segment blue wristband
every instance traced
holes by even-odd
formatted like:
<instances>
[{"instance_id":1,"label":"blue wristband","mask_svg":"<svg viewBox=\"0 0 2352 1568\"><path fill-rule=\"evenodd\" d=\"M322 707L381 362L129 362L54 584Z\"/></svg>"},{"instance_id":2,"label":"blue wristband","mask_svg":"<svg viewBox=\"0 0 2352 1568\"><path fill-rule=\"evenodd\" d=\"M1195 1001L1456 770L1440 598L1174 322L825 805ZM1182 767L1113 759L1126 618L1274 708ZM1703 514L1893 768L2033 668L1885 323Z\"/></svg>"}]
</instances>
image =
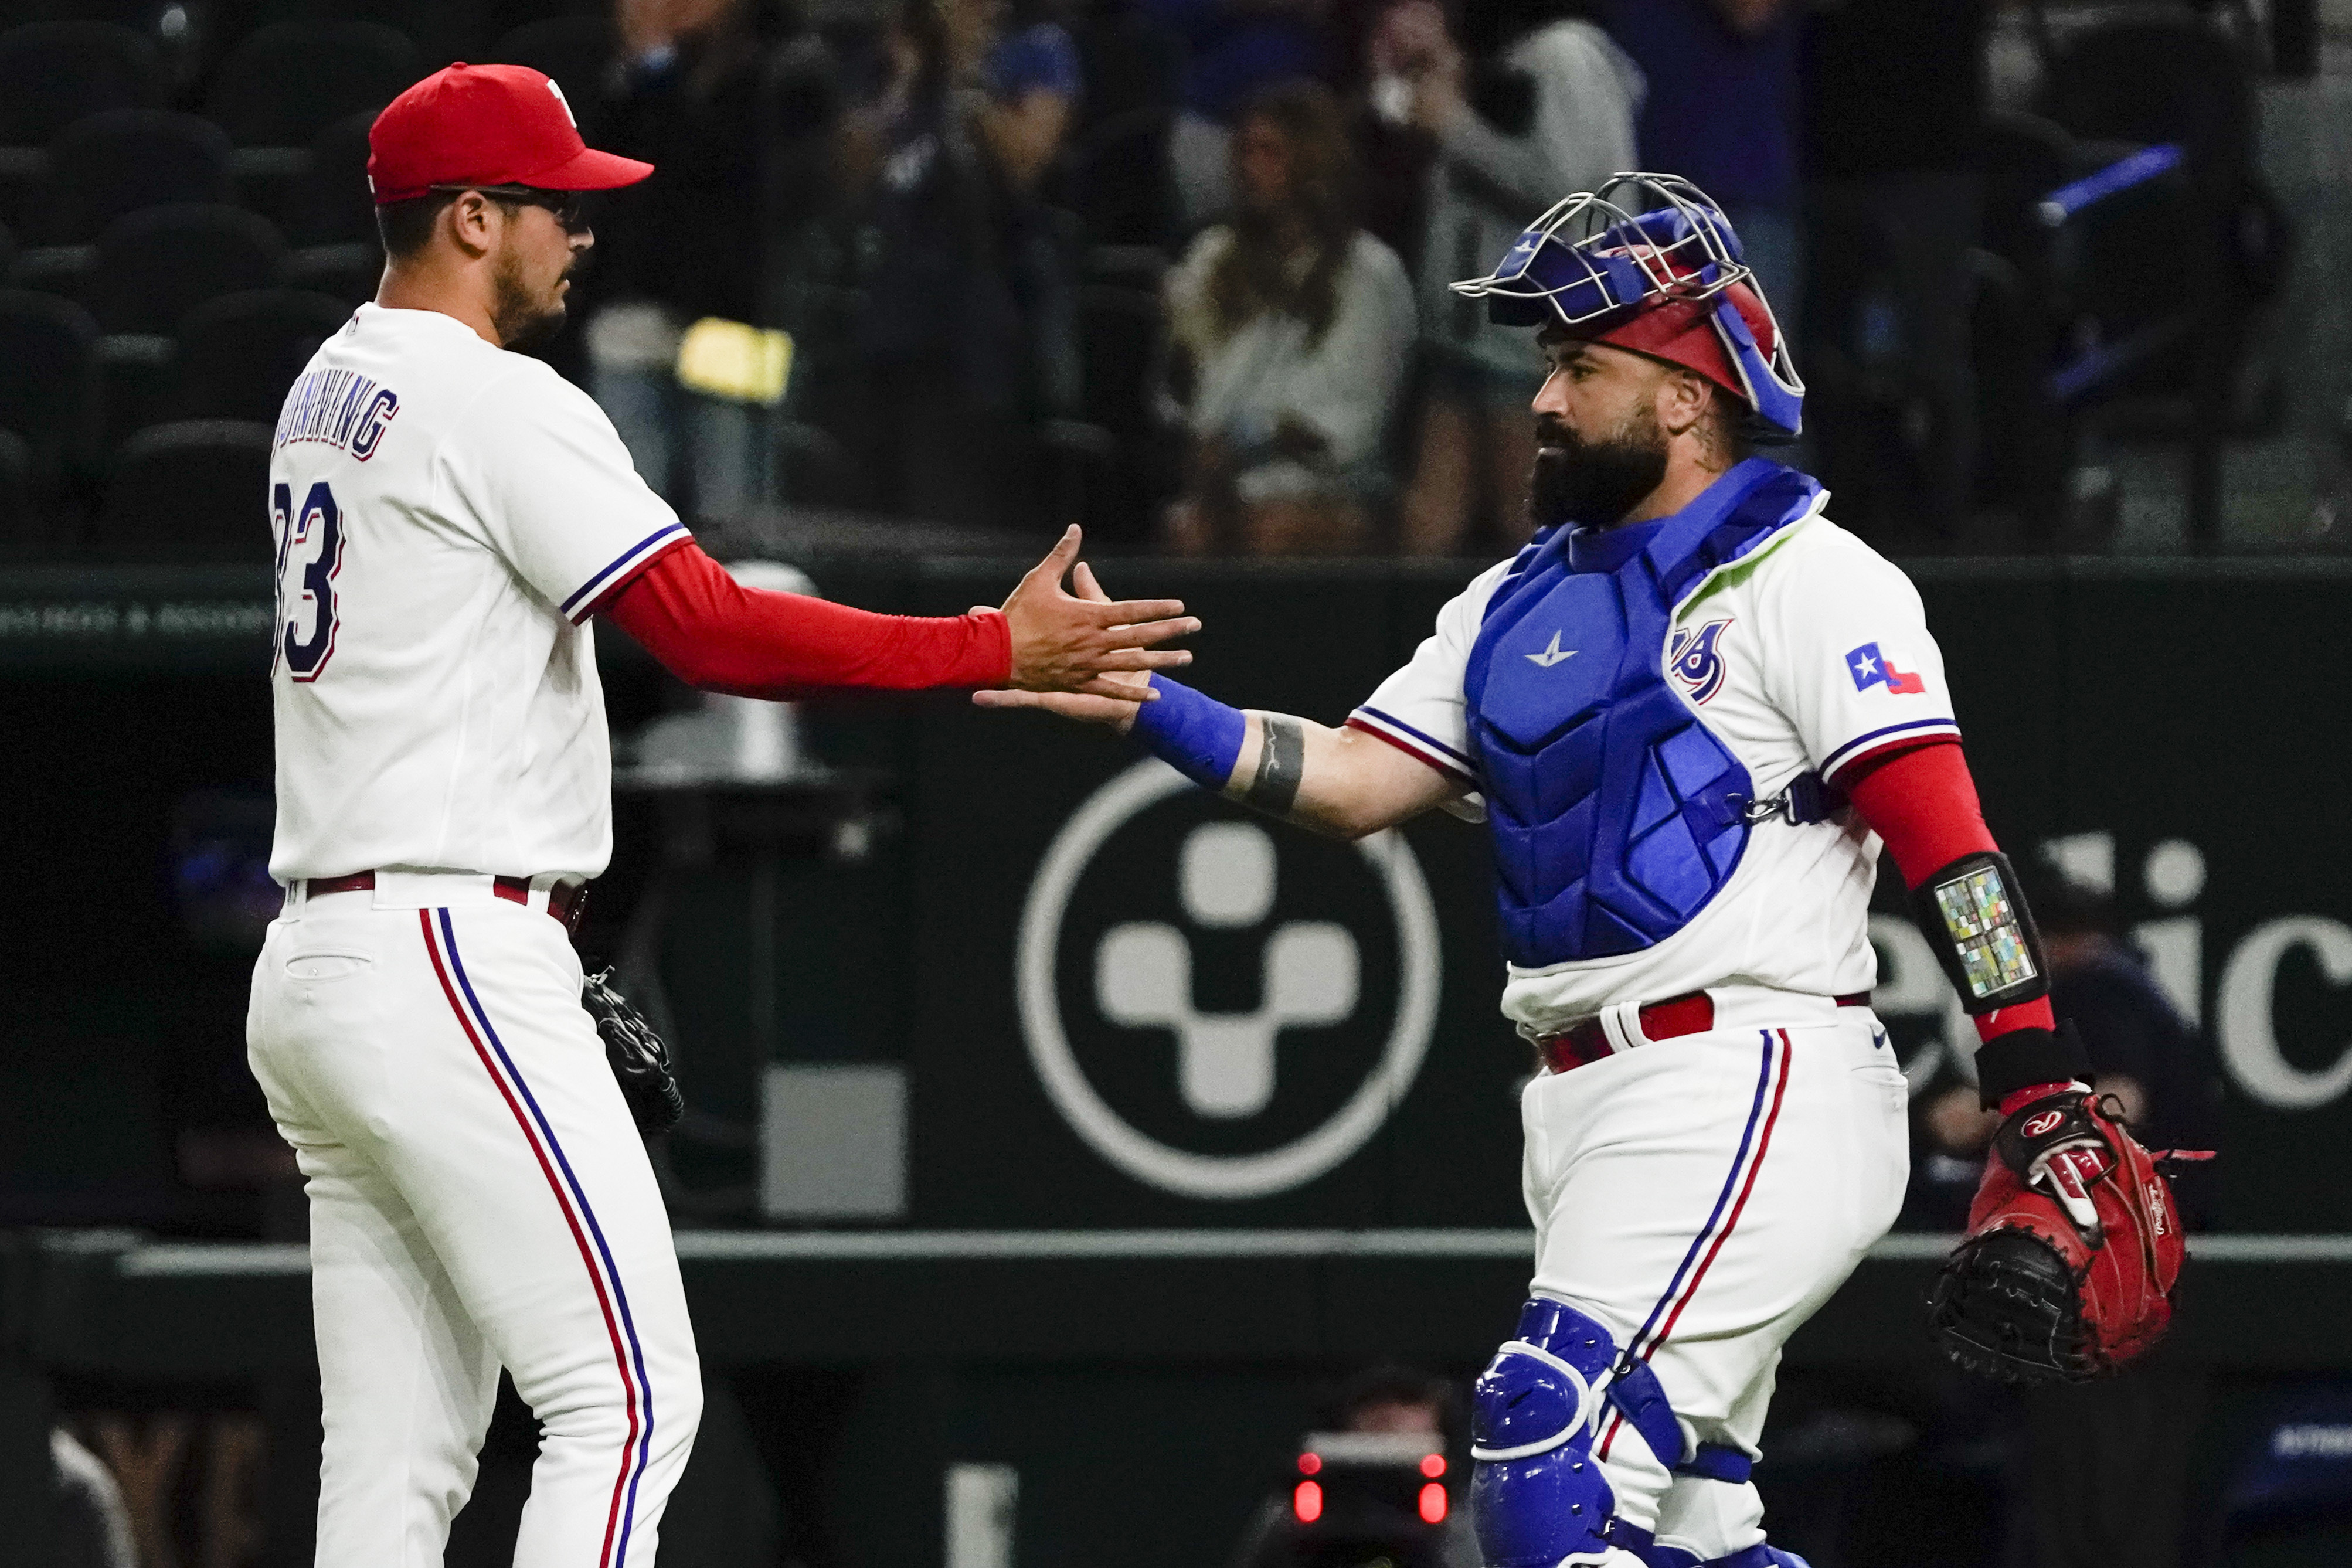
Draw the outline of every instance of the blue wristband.
<instances>
[{"instance_id":1,"label":"blue wristband","mask_svg":"<svg viewBox=\"0 0 2352 1568\"><path fill-rule=\"evenodd\" d=\"M1234 771L1247 729L1244 713L1172 680L1154 674L1150 683L1159 693L1159 700L1140 704L1130 734L1144 747L1205 788L1222 792Z\"/></svg>"}]
</instances>

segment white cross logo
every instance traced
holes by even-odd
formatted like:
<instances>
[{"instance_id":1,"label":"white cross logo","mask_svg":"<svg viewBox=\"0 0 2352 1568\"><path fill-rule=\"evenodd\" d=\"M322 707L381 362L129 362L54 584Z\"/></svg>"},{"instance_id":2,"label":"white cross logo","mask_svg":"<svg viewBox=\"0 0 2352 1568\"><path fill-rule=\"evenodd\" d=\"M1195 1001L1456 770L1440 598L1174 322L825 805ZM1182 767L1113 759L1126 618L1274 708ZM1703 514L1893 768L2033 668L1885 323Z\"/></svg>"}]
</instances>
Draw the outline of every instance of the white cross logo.
<instances>
[{"instance_id":1,"label":"white cross logo","mask_svg":"<svg viewBox=\"0 0 2352 1568\"><path fill-rule=\"evenodd\" d=\"M1190 940L1181 929L1161 922L1122 924L1108 931L1097 948L1096 988L1103 1015L1126 1027L1168 1027L1177 1035L1180 1088L1189 1108L1206 1119L1246 1118L1262 1113L1275 1094L1276 1041L1284 1029L1329 1026L1351 1016L1360 995L1358 945L1346 927L1328 922L1289 921L1274 928L1265 950L1261 1008L1250 1014L1214 1015L1198 1011L1192 1001L1192 953ZM1270 837L1253 822L1210 822L1194 828L1181 848L1179 887L1186 915L1202 927L1248 927L1267 921L1276 904L1276 851Z\"/></svg>"}]
</instances>

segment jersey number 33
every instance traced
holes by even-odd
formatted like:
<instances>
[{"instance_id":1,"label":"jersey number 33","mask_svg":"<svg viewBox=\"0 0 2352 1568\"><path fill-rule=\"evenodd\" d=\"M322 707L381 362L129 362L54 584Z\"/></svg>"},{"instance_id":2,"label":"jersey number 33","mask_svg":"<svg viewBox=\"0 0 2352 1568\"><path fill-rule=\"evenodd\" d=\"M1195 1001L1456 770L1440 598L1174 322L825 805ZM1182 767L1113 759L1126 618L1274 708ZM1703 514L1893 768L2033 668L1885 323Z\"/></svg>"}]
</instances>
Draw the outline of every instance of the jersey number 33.
<instances>
[{"instance_id":1,"label":"jersey number 33","mask_svg":"<svg viewBox=\"0 0 2352 1568\"><path fill-rule=\"evenodd\" d=\"M298 510L290 486L280 482L272 487L272 521L277 537L276 632L272 674L281 659L295 682L313 682L325 669L333 651L337 617L334 579L340 569L342 542L340 511L328 482L311 483Z\"/></svg>"}]
</instances>

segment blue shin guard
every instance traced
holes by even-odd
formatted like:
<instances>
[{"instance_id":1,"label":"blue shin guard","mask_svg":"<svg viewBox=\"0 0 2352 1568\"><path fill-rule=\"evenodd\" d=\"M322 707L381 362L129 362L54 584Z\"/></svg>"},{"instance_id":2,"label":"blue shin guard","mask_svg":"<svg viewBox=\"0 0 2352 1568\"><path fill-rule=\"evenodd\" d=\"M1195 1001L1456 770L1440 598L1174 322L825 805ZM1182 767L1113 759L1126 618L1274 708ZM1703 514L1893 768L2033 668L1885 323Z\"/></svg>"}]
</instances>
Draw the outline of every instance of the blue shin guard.
<instances>
[{"instance_id":1,"label":"blue shin guard","mask_svg":"<svg viewBox=\"0 0 2352 1568\"><path fill-rule=\"evenodd\" d=\"M1673 1547L1655 1546L1639 1554L1647 1568L1811 1568L1804 1559L1760 1542L1740 1552L1710 1560L1701 1560L1692 1552Z\"/></svg>"},{"instance_id":2,"label":"blue shin guard","mask_svg":"<svg viewBox=\"0 0 2352 1568\"><path fill-rule=\"evenodd\" d=\"M1652 1549L1651 1533L1615 1517L1613 1493L1591 1450L1598 1431L1612 1406L1674 1464L1680 1457L1682 1436L1655 1378L1644 1363L1621 1371L1614 1339L1601 1323L1562 1302L1537 1299L1525 1305L1515 1338L1501 1346L1474 1391L1472 1507L1477 1534L1487 1568L1551 1568L1603 1562L1612 1548L1643 1556Z\"/></svg>"}]
</instances>

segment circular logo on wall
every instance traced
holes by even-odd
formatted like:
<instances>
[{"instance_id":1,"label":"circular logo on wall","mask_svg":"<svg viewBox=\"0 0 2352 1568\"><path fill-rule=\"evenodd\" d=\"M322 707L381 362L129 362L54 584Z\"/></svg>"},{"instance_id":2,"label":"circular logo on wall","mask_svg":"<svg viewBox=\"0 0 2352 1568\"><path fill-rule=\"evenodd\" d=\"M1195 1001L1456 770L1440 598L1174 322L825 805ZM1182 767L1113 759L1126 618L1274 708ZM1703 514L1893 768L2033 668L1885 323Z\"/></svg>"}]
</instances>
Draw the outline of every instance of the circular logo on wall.
<instances>
[{"instance_id":1,"label":"circular logo on wall","mask_svg":"<svg viewBox=\"0 0 2352 1568\"><path fill-rule=\"evenodd\" d=\"M1108 781L1075 813L1049 847L1027 897L1016 949L1016 988L1026 1046L1047 1095L1080 1137L1114 1166L1149 1185L1192 1198L1243 1199L1286 1192L1320 1176L1364 1145L1403 1097L1426 1054L1438 1006L1443 965L1434 907L1412 852L1400 833L1383 831L1347 847L1231 816L1230 810L1155 758Z\"/></svg>"}]
</instances>

